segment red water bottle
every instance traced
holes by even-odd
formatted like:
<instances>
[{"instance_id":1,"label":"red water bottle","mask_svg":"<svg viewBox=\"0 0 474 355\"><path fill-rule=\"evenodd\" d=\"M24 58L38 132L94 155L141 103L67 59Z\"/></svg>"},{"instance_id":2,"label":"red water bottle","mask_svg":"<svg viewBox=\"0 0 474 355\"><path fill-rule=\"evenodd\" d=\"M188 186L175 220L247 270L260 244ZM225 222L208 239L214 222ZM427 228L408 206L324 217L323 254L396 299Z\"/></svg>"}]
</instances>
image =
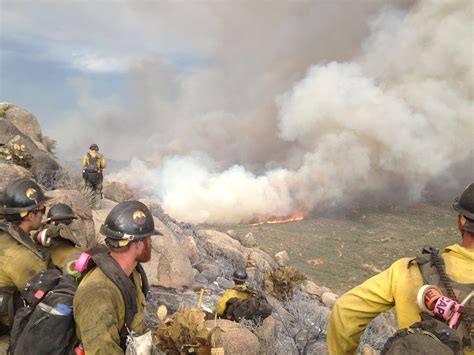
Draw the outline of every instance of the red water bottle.
<instances>
[{"instance_id":1,"label":"red water bottle","mask_svg":"<svg viewBox=\"0 0 474 355\"><path fill-rule=\"evenodd\" d=\"M79 344L78 346L74 348L74 351L75 355L85 355L85 352L82 346L82 344Z\"/></svg>"}]
</instances>

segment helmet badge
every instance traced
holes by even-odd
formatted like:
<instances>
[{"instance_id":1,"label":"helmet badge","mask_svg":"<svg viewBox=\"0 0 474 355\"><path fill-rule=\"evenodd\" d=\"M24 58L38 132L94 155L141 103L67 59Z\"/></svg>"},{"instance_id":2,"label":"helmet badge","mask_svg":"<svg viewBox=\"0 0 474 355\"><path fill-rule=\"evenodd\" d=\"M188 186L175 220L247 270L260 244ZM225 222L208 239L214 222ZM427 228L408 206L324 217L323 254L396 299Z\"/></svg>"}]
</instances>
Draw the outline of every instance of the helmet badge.
<instances>
[{"instance_id":1,"label":"helmet badge","mask_svg":"<svg viewBox=\"0 0 474 355\"><path fill-rule=\"evenodd\" d=\"M145 224L146 220L146 216L144 212L140 210L138 210L133 213L133 217L132 217L135 224L140 225L141 225Z\"/></svg>"},{"instance_id":2,"label":"helmet badge","mask_svg":"<svg viewBox=\"0 0 474 355\"><path fill-rule=\"evenodd\" d=\"M25 193L28 199L33 200L33 201L37 199L38 195L37 190L31 187L27 189Z\"/></svg>"}]
</instances>

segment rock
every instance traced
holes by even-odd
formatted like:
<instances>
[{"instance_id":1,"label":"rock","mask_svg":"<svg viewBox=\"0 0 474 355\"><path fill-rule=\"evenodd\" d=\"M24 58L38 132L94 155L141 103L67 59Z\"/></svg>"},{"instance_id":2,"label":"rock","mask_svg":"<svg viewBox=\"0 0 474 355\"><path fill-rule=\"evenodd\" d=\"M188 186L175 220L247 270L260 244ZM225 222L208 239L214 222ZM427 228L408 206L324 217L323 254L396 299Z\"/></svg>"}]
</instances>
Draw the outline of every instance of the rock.
<instances>
[{"instance_id":1,"label":"rock","mask_svg":"<svg viewBox=\"0 0 474 355\"><path fill-rule=\"evenodd\" d=\"M75 220L71 223L70 228L75 238L74 242L82 249L85 250L89 249L97 245L98 241L96 237L95 226L91 209L86 200L78 190L60 190L49 191L45 194L53 199L45 203L48 208L58 203L64 203L70 206L79 218Z\"/></svg>"},{"instance_id":2,"label":"rock","mask_svg":"<svg viewBox=\"0 0 474 355\"><path fill-rule=\"evenodd\" d=\"M302 291L310 295L320 297L322 296L322 293L320 287L313 282L308 280L305 284L302 285Z\"/></svg>"},{"instance_id":3,"label":"rock","mask_svg":"<svg viewBox=\"0 0 474 355\"><path fill-rule=\"evenodd\" d=\"M207 285L205 284L209 284L209 280L203 275L201 274L199 274L195 276L194 279L197 283Z\"/></svg>"},{"instance_id":4,"label":"rock","mask_svg":"<svg viewBox=\"0 0 474 355\"><path fill-rule=\"evenodd\" d=\"M210 282L214 282L220 274L220 271L215 271L210 269L206 269L202 271L201 274L203 276Z\"/></svg>"},{"instance_id":5,"label":"rock","mask_svg":"<svg viewBox=\"0 0 474 355\"><path fill-rule=\"evenodd\" d=\"M204 262L197 264L196 267L200 272L203 272L205 270L211 270L219 275L220 273L220 268L216 265L209 262Z\"/></svg>"},{"instance_id":6,"label":"rock","mask_svg":"<svg viewBox=\"0 0 474 355\"><path fill-rule=\"evenodd\" d=\"M256 272L257 272L257 268L255 267L248 267L247 266L246 271L248 278L249 281L255 280Z\"/></svg>"},{"instance_id":7,"label":"rock","mask_svg":"<svg viewBox=\"0 0 474 355\"><path fill-rule=\"evenodd\" d=\"M286 251L280 251L273 256L280 267L288 266L289 261L289 257Z\"/></svg>"},{"instance_id":8,"label":"rock","mask_svg":"<svg viewBox=\"0 0 474 355\"><path fill-rule=\"evenodd\" d=\"M271 346L275 341L276 321L271 315L266 318L265 318L260 326L257 330L257 335L258 333L259 338L263 340L263 344L267 350L269 348L271 348Z\"/></svg>"},{"instance_id":9,"label":"rock","mask_svg":"<svg viewBox=\"0 0 474 355\"><path fill-rule=\"evenodd\" d=\"M278 265L273 258L261 250L257 248L253 248L249 249L246 249L244 255L247 262L247 266L254 267L262 271L268 271L274 269L278 267Z\"/></svg>"},{"instance_id":10,"label":"rock","mask_svg":"<svg viewBox=\"0 0 474 355\"><path fill-rule=\"evenodd\" d=\"M150 210L152 214L155 218L155 228L159 231L164 234L168 234L172 235L177 238L185 232L167 215L163 211L159 203L155 201L147 199L140 199L139 201L145 204Z\"/></svg>"},{"instance_id":11,"label":"rock","mask_svg":"<svg viewBox=\"0 0 474 355\"><path fill-rule=\"evenodd\" d=\"M23 134L27 136L35 142L42 143L43 138L41 128L38 121L34 115L28 111L18 107L14 106L5 111L5 118L14 124Z\"/></svg>"},{"instance_id":12,"label":"rock","mask_svg":"<svg viewBox=\"0 0 474 355\"><path fill-rule=\"evenodd\" d=\"M240 240L243 246L249 248L257 246L257 242L252 232L248 232L243 238L242 236L241 240Z\"/></svg>"},{"instance_id":13,"label":"rock","mask_svg":"<svg viewBox=\"0 0 474 355\"><path fill-rule=\"evenodd\" d=\"M321 293L332 292L330 288L323 286L320 287Z\"/></svg>"},{"instance_id":14,"label":"rock","mask_svg":"<svg viewBox=\"0 0 474 355\"><path fill-rule=\"evenodd\" d=\"M336 301L338 297L338 295L334 293L330 292L326 292L322 294L321 298L323 303L328 307L332 308Z\"/></svg>"},{"instance_id":15,"label":"rock","mask_svg":"<svg viewBox=\"0 0 474 355\"><path fill-rule=\"evenodd\" d=\"M209 320L205 322L205 326L209 329L213 328L216 325L222 329L221 339L218 342L217 347L224 347L225 354L234 355L241 355L258 354L260 346L257 336L255 335L242 324L222 319L218 319L217 321Z\"/></svg>"},{"instance_id":16,"label":"rock","mask_svg":"<svg viewBox=\"0 0 474 355\"><path fill-rule=\"evenodd\" d=\"M101 202L101 208L92 210L93 217L95 226L96 238L99 243L104 243L105 238L104 236L100 234L100 226L104 223L107 216L110 211L117 203L113 201L106 199L102 199Z\"/></svg>"},{"instance_id":17,"label":"rock","mask_svg":"<svg viewBox=\"0 0 474 355\"><path fill-rule=\"evenodd\" d=\"M235 283L233 281L225 279L226 278L221 277L217 277L216 281L219 286L225 289L230 289L234 287L235 285Z\"/></svg>"},{"instance_id":18,"label":"rock","mask_svg":"<svg viewBox=\"0 0 474 355\"><path fill-rule=\"evenodd\" d=\"M109 182L105 181L103 188L104 197L113 201L117 202L121 202L129 200L136 199L136 197L132 190L127 184L113 181L114 182Z\"/></svg>"},{"instance_id":19,"label":"rock","mask_svg":"<svg viewBox=\"0 0 474 355\"><path fill-rule=\"evenodd\" d=\"M188 236L180 242L186 255L187 255L192 265L194 265L198 263L200 259L198 249L195 240L193 236Z\"/></svg>"},{"instance_id":20,"label":"rock","mask_svg":"<svg viewBox=\"0 0 474 355\"><path fill-rule=\"evenodd\" d=\"M217 231L211 230L202 230L198 232L204 239L204 247L208 254L212 258L219 257L223 258L227 260L234 265L245 265L245 258L243 254L243 248L241 244L226 234Z\"/></svg>"},{"instance_id":21,"label":"rock","mask_svg":"<svg viewBox=\"0 0 474 355\"><path fill-rule=\"evenodd\" d=\"M227 230L226 233L227 234L234 238L235 236L235 230L231 229L229 230Z\"/></svg>"},{"instance_id":22,"label":"rock","mask_svg":"<svg viewBox=\"0 0 474 355\"><path fill-rule=\"evenodd\" d=\"M172 288L189 287L194 281L194 276L191 264L188 258L184 252L180 244L172 234L167 233L162 236L158 236L152 237L152 257L150 262L143 264L151 285L157 285Z\"/></svg>"},{"instance_id":23,"label":"rock","mask_svg":"<svg viewBox=\"0 0 474 355\"><path fill-rule=\"evenodd\" d=\"M19 166L12 164L0 164L0 193L2 193L8 184L13 181L20 178L25 178L34 179L32 174L27 170Z\"/></svg>"}]
</instances>

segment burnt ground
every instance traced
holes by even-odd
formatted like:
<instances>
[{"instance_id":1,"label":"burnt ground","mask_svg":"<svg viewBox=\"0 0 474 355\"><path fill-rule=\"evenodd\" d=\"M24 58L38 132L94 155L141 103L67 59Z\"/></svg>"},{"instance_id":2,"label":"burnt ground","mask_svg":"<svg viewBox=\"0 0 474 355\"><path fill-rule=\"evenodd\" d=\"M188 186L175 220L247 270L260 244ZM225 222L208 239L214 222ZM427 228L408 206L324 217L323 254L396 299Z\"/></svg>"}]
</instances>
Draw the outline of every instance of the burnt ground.
<instances>
[{"instance_id":1,"label":"burnt ground","mask_svg":"<svg viewBox=\"0 0 474 355\"><path fill-rule=\"evenodd\" d=\"M447 202L436 204L419 204L410 206L352 210L344 216L332 217L311 217L302 221L279 224L265 224L256 226L238 225L211 226L217 230L226 231L231 229L238 240L249 232L254 234L260 248L272 255L281 250L286 250L290 257L290 264L301 270L319 285L328 287L338 293L345 291L386 268L398 258L416 256L427 243L438 248L461 241L456 222L456 214Z\"/></svg>"}]
</instances>

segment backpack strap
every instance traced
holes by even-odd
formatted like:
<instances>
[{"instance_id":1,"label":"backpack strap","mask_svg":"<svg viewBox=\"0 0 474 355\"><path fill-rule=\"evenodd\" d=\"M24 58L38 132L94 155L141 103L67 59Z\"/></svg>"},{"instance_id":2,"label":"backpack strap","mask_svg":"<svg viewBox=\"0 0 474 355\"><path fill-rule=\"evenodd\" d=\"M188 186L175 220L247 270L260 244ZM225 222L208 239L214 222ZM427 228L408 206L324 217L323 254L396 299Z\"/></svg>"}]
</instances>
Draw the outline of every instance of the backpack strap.
<instances>
[{"instance_id":1,"label":"backpack strap","mask_svg":"<svg viewBox=\"0 0 474 355\"><path fill-rule=\"evenodd\" d=\"M138 311L138 308L136 300L135 286L132 281L124 272L114 259L107 253L98 253L92 256L93 261L101 270L120 290L125 304L125 316L124 323L119 333L120 337L121 347L125 350L127 337L129 333L129 327L130 327L134 317Z\"/></svg>"}]
</instances>

